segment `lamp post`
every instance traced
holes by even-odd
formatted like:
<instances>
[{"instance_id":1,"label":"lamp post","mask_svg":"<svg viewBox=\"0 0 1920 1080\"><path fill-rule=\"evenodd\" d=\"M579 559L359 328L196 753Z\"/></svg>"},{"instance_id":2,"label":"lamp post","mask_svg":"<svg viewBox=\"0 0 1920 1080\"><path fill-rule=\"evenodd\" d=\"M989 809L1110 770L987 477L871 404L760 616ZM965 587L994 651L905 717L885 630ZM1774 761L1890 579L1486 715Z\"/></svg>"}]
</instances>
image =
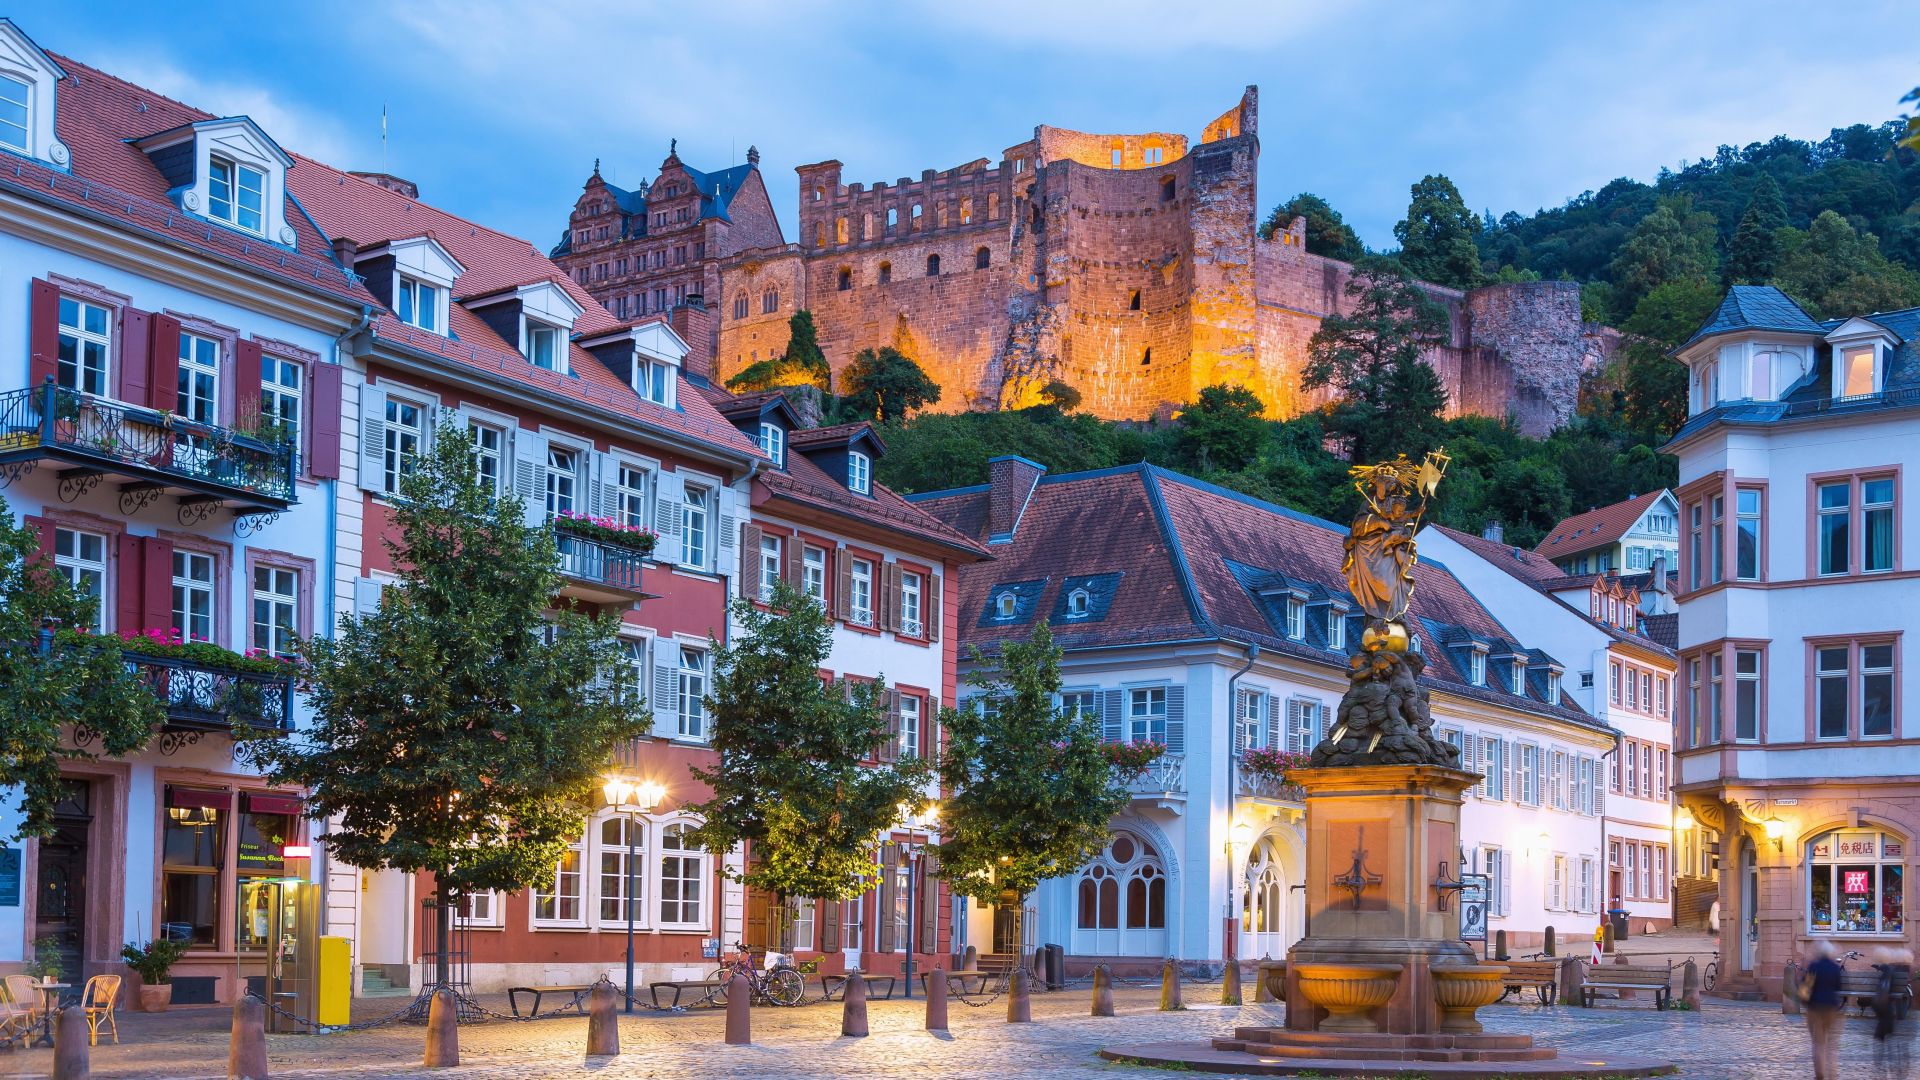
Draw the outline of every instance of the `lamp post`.
<instances>
[{"instance_id":1,"label":"lamp post","mask_svg":"<svg viewBox=\"0 0 1920 1080\"><path fill-rule=\"evenodd\" d=\"M906 949L903 979L905 984L904 997L911 1000L916 926L917 873L924 846L931 841L929 837L917 843L910 840L899 845L908 865L907 894ZM929 805L917 827L909 805L902 803L899 808L901 812L900 828L910 831L925 831L923 827L931 824L937 817L937 805ZM892 918L890 911L885 917Z\"/></svg>"},{"instance_id":2,"label":"lamp post","mask_svg":"<svg viewBox=\"0 0 1920 1080\"><path fill-rule=\"evenodd\" d=\"M1239 852L1248 850L1252 828L1243 820L1231 823L1226 847L1227 861L1226 910L1223 922L1223 956L1226 961L1231 962L1238 960L1238 941L1239 927L1235 906L1238 890L1235 866Z\"/></svg>"},{"instance_id":3,"label":"lamp post","mask_svg":"<svg viewBox=\"0 0 1920 1080\"><path fill-rule=\"evenodd\" d=\"M619 776L609 776L603 786L603 792L609 805L626 818L626 880L624 896L626 915L625 1013L633 1013L636 858L634 831L665 796L663 786L653 781L635 781Z\"/></svg>"}]
</instances>

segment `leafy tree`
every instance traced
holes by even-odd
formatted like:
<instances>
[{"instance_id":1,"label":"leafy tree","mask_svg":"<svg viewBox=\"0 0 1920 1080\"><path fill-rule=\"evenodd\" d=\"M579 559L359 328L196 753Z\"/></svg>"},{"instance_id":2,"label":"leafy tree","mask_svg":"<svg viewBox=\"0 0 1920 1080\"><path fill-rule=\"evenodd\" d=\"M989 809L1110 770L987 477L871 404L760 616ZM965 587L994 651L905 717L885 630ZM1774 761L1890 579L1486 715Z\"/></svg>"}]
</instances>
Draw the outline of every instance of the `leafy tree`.
<instances>
[{"instance_id":1,"label":"leafy tree","mask_svg":"<svg viewBox=\"0 0 1920 1080\"><path fill-rule=\"evenodd\" d=\"M1779 186L1770 173L1761 172L1734 235L1729 251L1727 273L1730 283L1762 283L1771 277L1778 252L1777 230L1788 225L1786 207Z\"/></svg>"},{"instance_id":2,"label":"leafy tree","mask_svg":"<svg viewBox=\"0 0 1920 1080\"><path fill-rule=\"evenodd\" d=\"M1214 467L1237 468L1251 460L1258 452L1268 432L1260 417L1265 407L1252 391L1241 385L1217 384L1202 388L1196 400L1178 413L1178 442L1185 456L1203 470Z\"/></svg>"},{"instance_id":3,"label":"leafy tree","mask_svg":"<svg viewBox=\"0 0 1920 1080\"><path fill-rule=\"evenodd\" d=\"M556 862L593 808L598 783L617 743L644 733L637 694L608 684L603 677L620 666L612 616L585 617L567 606L546 615L560 582L553 534L527 525L520 503L499 499L477 479L471 442L462 429L445 425L402 487L391 514L398 537L385 543L401 577L386 589L375 613L341 618L338 635L303 644L315 717L309 730L284 739L260 737L253 744L274 783L305 787L314 816L336 820L322 839L333 856L358 867L435 874L441 948L439 981L448 979L446 942L453 902L476 890L518 890L550 879Z\"/></svg>"},{"instance_id":4,"label":"leafy tree","mask_svg":"<svg viewBox=\"0 0 1920 1080\"><path fill-rule=\"evenodd\" d=\"M1446 314L1406 272L1387 259L1370 258L1359 263L1346 288L1349 311L1325 318L1310 340L1302 384L1308 390L1331 386L1340 396L1328 411L1328 430L1347 439L1352 460L1370 462L1395 453L1425 450L1437 441L1439 415L1446 402L1444 385L1421 356L1444 341L1447 328Z\"/></svg>"},{"instance_id":5,"label":"leafy tree","mask_svg":"<svg viewBox=\"0 0 1920 1080\"><path fill-rule=\"evenodd\" d=\"M1622 393L1621 407L1624 421L1637 437L1656 446L1664 442L1686 420L1686 372L1669 354L1705 322L1722 298L1721 289L1703 279L1695 278L1661 284L1646 295L1622 327L1628 339L1614 363Z\"/></svg>"},{"instance_id":6,"label":"leafy tree","mask_svg":"<svg viewBox=\"0 0 1920 1080\"><path fill-rule=\"evenodd\" d=\"M53 808L61 800L60 762L122 756L143 749L164 718L158 697L125 667L118 638L54 630L93 626L97 601L80 593L40 558L37 533L16 522L4 499L0 499L0 638L0 776L0 790L17 789L23 818L17 835L45 837L54 833ZM100 745L98 755L64 737L68 725Z\"/></svg>"},{"instance_id":7,"label":"leafy tree","mask_svg":"<svg viewBox=\"0 0 1920 1080\"><path fill-rule=\"evenodd\" d=\"M1042 403L1052 407L1061 412L1070 412L1078 408L1082 402L1082 395L1077 389L1060 379L1053 379L1046 383L1039 392L1039 397Z\"/></svg>"},{"instance_id":8,"label":"leafy tree","mask_svg":"<svg viewBox=\"0 0 1920 1080\"><path fill-rule=\"evenodd\" d=\"M860 351L842 374L843 393L840 402L846 409L860 416L873 418L884 424L899 424L909 411L940 401L941 389L917 364L888 345L876 350L870 348Z\"/></svg>"},{"instance_id":9,"label":"leafy tree","mask_svg":"<svg viewBox=\"0 0 1920 1080\"><path fill-rule=\"evenodd\" d=\"M1109 839L1110 820L1131 801L1124 781L1158 755L1151 750L1133 757L1102 744L1098 721L1086 714L1056 708L1061 651L1043 622L1028 642L1008 641L991 660L975 654L976 669L968 679L986 697L986 708L941 711L950 739L938 765L941 784L949 792L941 814L940 873L956 892L989 902L1009 888L1024 898L1043 880L1072 872L1097 855Z\"/></svg>"},{"instance_id":10,"label":"leafy tree","mask_svg":"<svg viewBox=\"0 0 1920 1080\"><path fill-rule=\"evenodd\" d=\"M1916 110L1914 114L1903 117L1902 136L1899 145L1905 149L1920 152L1920 110ZM1901 104L1920 103L1920 87L1917 87L1901 98Z\"/></svg>"},{"instance_id":11,"label":"leafy tree","mask_svg":"<svg viewBox=\"0 0 1920 1080\"><path fill-rule=\"evenodd\" d=\"M1690 198L1678 197L1662 200L1659 206L1636 225L1614 257L1609 271L1615 287L1615 304L1628 313L1652 289L1671 282L1711 279L1717 261L1715 223L1711 215L1693 210Z\"/></svg>"},{"instance_id":12,"label":"leafy tree","mask_svg":"<svg viewBox=\"0 0 1920 1080\"><path fill-rule=\"evenodd\" d=\"M749 843L753 857L744 871L726 871L749 886L786 897L846 900L863 894L875 882L879 836L899 819L902 804L915 811L924 808L929 763L911 758L890 764L866 765L889 737L883 686L877 682L823 682L818 675L831 646L831 624L820 602L782 582L765 608L743 599L733 607L743 632L719 651L708 705L717 766L692 768L692 776L712 787L712 797L688 808L706 819L694 835L708 851L728 851Z\"/></svg>"},{"instance_id":13,"label":"leafy tree","mask_svg":"<svg viewBox=\"0 0 1920 1080\"><path fill-rule=\"evenodd\" d=\"M1355 231L1345 223L1342 215L1319 196L1302 192L1287 202L1276 206L1260 227L1259 234L1263 239L1271 239L1296 218L1305 218L1306 249L1309 253L1350 262L1366 254L1366 248Z\"/></svg>"},{"instance_id":14,"label":"leafy tree","mask_svg":"<svg viewBox=\"0 0 1920 1080\"><path fill-rule=\"evenodd\" d=\"M1900 309L1920 304L1920 278L1911 270L1893 265L1879 252L1877 240L1870 234L1861 235L1840 215L1830 210L1820 213L1803 236L1786 233L1789 244L1778 263L1774 282L1817 319Z\"/></svg>"},{"instance_id":15,"label":"leafy tree","mask_svg":"<svg viewBox=\"0 0 1920 1080\"><path fill-rule=\"evenodd\" d=\"M1394 226L1394 235L1401 245L1399 259L1414 278L1459 288L1471 288L1485 280L1475 239L1481 228L1481 219L1466 207L1457 187L1445 175L1429 175L1411 187L1411 201L1406 218Z\"/></svg>"},{"instance_id":16,"label":"leafy tree","mask_svg":"<svg viewBox=\"0 0 1920 1080\"><path fill-rule=\"evenodd\" d=\"M830 389L831 369L818 343L816 328L810 311L803 309L795 312L789 319L789 341L784 354L750 364L727 381L728 388L738 392L761 391L788 385L812 385L823 391Z\"/></svg>"}]
</instances>

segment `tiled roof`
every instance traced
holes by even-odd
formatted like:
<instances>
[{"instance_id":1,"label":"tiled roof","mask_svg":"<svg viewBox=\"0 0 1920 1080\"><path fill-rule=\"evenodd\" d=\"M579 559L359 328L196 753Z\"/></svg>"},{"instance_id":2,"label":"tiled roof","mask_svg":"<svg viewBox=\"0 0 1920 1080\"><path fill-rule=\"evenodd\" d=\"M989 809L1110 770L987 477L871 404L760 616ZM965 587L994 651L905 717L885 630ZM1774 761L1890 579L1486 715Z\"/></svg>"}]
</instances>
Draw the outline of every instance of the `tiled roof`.
<instances>
[{"instance_id":1,"label":"tiled roof","mask_svg":"<svg viewBox=\"0 0 1920 1080\"><path fill-rule=\"evenodd\" d=\"M1824 336L1826 331L1778 288L1772 286L1736 285L1731 288L1711 316L1680 348L1685 348L1704 338L1741 330L1768 330Z\"/></svg>"},{"instance_id":2,"label":"tiled roof","mask_svg":"<svg viewBox=\"0 0 1920 1080\"><path fill-rule=\"evenodd\" d=\"M296 233L293 249L185 214L170 199L168 182L147 155L129 142L170 129L219 118L115 77L67 56L49 54L67 72L56 88L56 133L71 153L69 174L23 156L0 153L0 184L37 199L51 199L91 215L102 216L175 245L232 262L336 299L363 305L374 302L355 276L333 262L329 241L290 199L285 223Z\"/></svg>"},{"instance_id":3,"label":"tiled roof","mask_svg":"<svg viewBox=\"0 0 1920 1080\"><path fill-rule=\"evenodd\" d=\"M1253 584L1266 579L1308 585L1313 595L1351 600L1343 573L1345 527L1149 465L1041 478L1012 541L990 545L996 560L962 570L959 619L963 628L975 625L995 589L1017 581L1045 581L1045 589L1031 607L1037 612L1054 612L1066 583L1105 573L1120 575L1104 617L1096 621L1051 623L1057 643L1069 649L1217 638L1258 642L1262 647L1345 668L1347 653L1328 650L1317 632L1305 642L1287 639ZM1509 649L1521 649L1511 633L1442 565L1424 558L1415 568L1416 584L1410 618L1429 632L1425 679L1458 694L1501 702L1585 723L1594 722L1576 708L1545 705L1544 678L1530 682L1527 702L1497 686L1472 687L1443 639L1456 628ZM915 496L913 502L977 537L984 537L988 488L978 486ZM993 621L967 632L968 641L985 647L1031 634L1032 620Z\"/></svg>"},{"instance_id":4,"label":"tiled roof","mask_svg":"<svg viewBox=\"0 0 1920 1080\"><path fill-rule=\"evenodd\" d=\"M1670 650L1678 650L1678 613L1669 613L1644 616L1643 623L1649 639Z\"/></svg>"},{"instance_id":5,"label":"tiled roof","mask_svg":"<svg viewBox=\"0 0 1920 1080\"><path fill-rule=\"evenodd\" d=\"M1544 587L1564 580L1568 577L1558 566L1543 556L1531 551L1444 526L1434 525L1438 530L1491 563L1524 582Z\"/></svg>"},{"instance_id":6,"label":"tiled roof","mask_svg":"<svg viewBox=\"0 0 1920 1080\"><path fill-rule=\"evenodd\" d=\"M788 453L786 470L768 469L758 474L757 480L764 484L769 494L841 516L855 518L882 529L900 532L979 558L988 558L987 549L973 538L958 531L922 507L914 505L881 484L873 483L871 496L854 494L801 454ZM795 431L794 438L806 432Z\"/></svg>"},{"instance_id":7,"label":"tiled roof","mask_svg":"<svg viewBox=\"0 0 1920 1080\"><path fill-rule=\"evenodd\" d=\"M837 445L849 442L864 432L881 451L885 452L885 446L871 422L865 420L829 426L796 430L789 434L789 446L800 449L813 447Z\"/></svg>"},{"instance_id":8,"label":"tiled roof","mask_svg":"<svg viewBox=\"0 0 1920 1080\"><path fill-rule=\"evenodd\" d=\"M1444 526L1436 525L1432 527L1507 574L1547 595L1548 599L1565 607L1569 612L1618 640L1632 642L1644 647L1650 643L1671 648L1671 644L1657 639L1650 632L1646 635L1632 633L1593 618L1588 610L1563 599L1559 594L1575 590L1588 590L1601 574L1565 575L1556 566L1540 555ZM1625 575L1614 575L1627 587L1645 592L1651 585L1651 571ZM1677 582L1677 573L1669 571L1669 589Z\"/></svg>"},{"instance_id":9,"label":"tiled roof","mask_svg":"<svg viewBox=\"0 0 1920 1080\"><path fill-rule=\"evenodd\" d=\"M1591 510L1565 519L1557 524L1534 550L1551 558L1570 556L1618 542L1665 493L1664 488L1621 502Z\"/></svg>"}]
</instances>

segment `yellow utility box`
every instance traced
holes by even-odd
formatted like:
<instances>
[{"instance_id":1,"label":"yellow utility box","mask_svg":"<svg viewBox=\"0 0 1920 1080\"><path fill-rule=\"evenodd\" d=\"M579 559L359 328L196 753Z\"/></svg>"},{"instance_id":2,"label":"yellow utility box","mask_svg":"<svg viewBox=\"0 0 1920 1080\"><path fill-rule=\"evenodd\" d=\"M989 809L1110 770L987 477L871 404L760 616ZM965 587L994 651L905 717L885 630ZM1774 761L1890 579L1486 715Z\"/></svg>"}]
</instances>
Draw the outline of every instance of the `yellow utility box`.
<instances>
[{"instance_id":1,"label":"yellow utility box","mask_svg":"<svg viewBox=\"0 0 1920 1080\"><path fill-rule=\"evenodd\" d=\"M344 1026L350 1022L351 996L351 943L348 938L335 936L320 936L316 986L317 1006L315 1020L321 1026Z\"/></svg>"}]
</instances>

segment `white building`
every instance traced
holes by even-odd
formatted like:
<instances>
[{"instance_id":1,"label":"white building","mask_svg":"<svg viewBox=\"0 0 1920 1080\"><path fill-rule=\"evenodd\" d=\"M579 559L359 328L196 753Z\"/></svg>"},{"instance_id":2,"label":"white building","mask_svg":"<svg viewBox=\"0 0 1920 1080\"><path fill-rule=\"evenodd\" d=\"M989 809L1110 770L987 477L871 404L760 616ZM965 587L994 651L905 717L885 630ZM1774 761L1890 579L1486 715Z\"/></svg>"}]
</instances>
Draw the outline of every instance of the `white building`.
<instances>
[{"instance_id":1,"label":"white building","mask_svg":"<svg viewBox=\"0 0 1920 1080\"><path fill-rule=\"evenodd\" d=\"M1718 852L1723 964L1732 988L1779 994L1783 965L1822 938L1845 950L1917 941L1903 914L1920 826L1913 785L1920 774L1920 681L1905 677L1920 656L1912 631L1920 596L1920 536L1904 485L1920 454L1920 309L1817 321L1772 287L1736 286L1701 330L1674 355L1689 369L1690 418L1665 449L1679 459L1681 522L1679 630L1678 797L1701 836L1701 861Z\"/></svg>"},{"instance_id":2,"label":"white building","mask_svg":"<svg viewBox=\"0 0 1920 1080\"><path fill-rule=\"evenodd\" d=\"M1046 620L1063 651L1061 705L1096 715L1110 740L1164 743L1167 754L1141 779L1104 855L1073 877L1046 882L1028 902L1038 919L1032 943L1060 943L1076 959L1220 961L1231 946L1243 957L1279 956L1304 932L1298 888L1304 884L1303 806L1286 786L1250 776L1238 759L1251 746L1307 751L1321 738L1346 685L1347 659L1358 648L1361 620L1340 572L1345 528L1147 465L1051 477L1036 463L1008 457L992 461L990 484L915 497L916 503L985 542L995 559L961 569L957 616L963 643L987 649ZM1463 811L1463 867L1490 874L1496 892L1492 928L1508 930L1514 948L1539 941L1546 925L1592 927L1600 911L1602 758L1614 745L1613 733L1561 693L1563 666L1553 656L1524 644L1443 566L1422 562L1410 618L1426 661L1435 724L1489 775ZM965 936L985 952L1008 952L1004 907L970 912Z\"/></svg>"},{"instance_id":3,"label":"white building","mask_svg":"<svg viewBox=\"0 0 1920 1080\"><path fill-rule=\"evenodd\" d=\"M1650 570L1660 558L1671 571L1678 551L1678 506L1671 492L1659 490L1569 517L1556 524L1534 551L1550 560L1567 575L1603 574L1610 571L1632 575Z\"/></svg>"}]
</instances>

